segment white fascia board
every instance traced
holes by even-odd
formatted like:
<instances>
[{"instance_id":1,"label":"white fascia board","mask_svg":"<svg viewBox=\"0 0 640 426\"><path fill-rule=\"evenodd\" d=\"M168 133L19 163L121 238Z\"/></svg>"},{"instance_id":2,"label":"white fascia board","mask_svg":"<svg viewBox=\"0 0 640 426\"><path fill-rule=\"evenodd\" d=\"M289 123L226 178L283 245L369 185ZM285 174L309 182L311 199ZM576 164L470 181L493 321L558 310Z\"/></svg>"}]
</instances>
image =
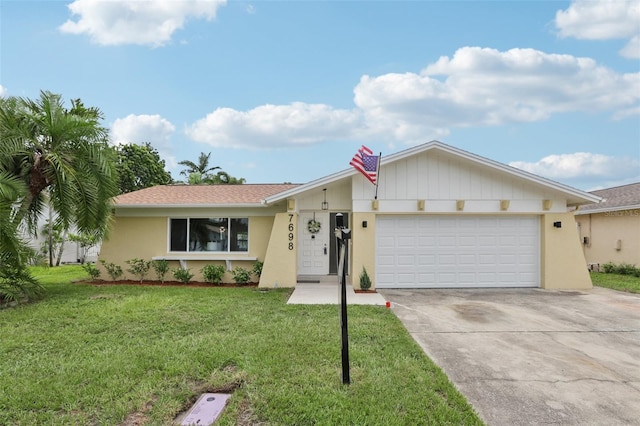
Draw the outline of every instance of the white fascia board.
<instances>
[{"instance_id":1,"label":"white fascia board","mask_svg":"<svg viewBox=\"0 0 640 426\"><path fill-rule=\"evenodd\" d=\"M115 204L111 207L119 209L122 208L126 209L147 208L161 208L165 209L178 208L265 208L266 206L261 203L245 203L243 204Z\"/></svg>"},{"instance_id":2,"label":"white fascia board","mask_svg":"<svg viewBox=\"0 0 640 426\"><path fill-rule=\"evenodd\" d=\"M584 215L611 212L630 210L636 210L636 209L640 210L640 204L635 205L618 206L612 207L605 207L597 209L583 210L585 211L577 210L574 215Z\"/></svg>"}]
</instances>

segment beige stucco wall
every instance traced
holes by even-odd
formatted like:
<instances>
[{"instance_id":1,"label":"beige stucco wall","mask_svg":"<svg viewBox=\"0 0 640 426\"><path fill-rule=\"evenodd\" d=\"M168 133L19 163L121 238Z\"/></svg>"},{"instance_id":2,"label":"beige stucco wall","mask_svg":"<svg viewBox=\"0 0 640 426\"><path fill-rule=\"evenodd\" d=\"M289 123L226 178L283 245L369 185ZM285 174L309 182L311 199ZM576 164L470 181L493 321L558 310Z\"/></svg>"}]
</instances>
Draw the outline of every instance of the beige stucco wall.
<instances>
[{"instance_id":1,"label":"beige stucco wall","mask_svg":"<svg viewBox=\"0 0 640 426\"><path fill-rule=\"evenodd\" d=\"M128 266L125 261L135 258L150 260L155 256L165 255L167 247L167 219L159 217L115 217L109 236L102 244L99 256L99 260L120 265L125 274L124 279L135 279L126 270ZM98 262L97 267L102 271L101 278L108 280L109 278L103 267ZM177 267L177 263L171 267Z\"/></svg>"},{"instance_id":2,"label":"beige stucco wall","mask_svg":"<svg viewBox=\"0 0 640 426\"><path fill-rule=\"evenodd\" d=\"M353 288L360 289L359 277L364 267L367 271L372 283L371 289L375 289L375 233L376 217L375 213L353 213L351 221L352 225L351 260L351 279ZM367 228L362 227L362 221L367 221Z\"/></svg>"},{"instance_id":3,"label":"beige stucco wall","mask_svg":"<svg viewBox=\"0 0 640 426\"><path fill-rule=\"evenodd\" d=\"M640 209L627 210L592 214L577 215L575 220L579 223L580 237L581 242L587 236L588 244L582 244L587 264L602 264L610 262L617 264L626 263L640 266Z\"/></svg>"},{"instance_id":4,"label":"beige stucco wall","mask_svg":"<svg viewBox=\"0 0 640 426\"><path fill-rule=\"evenodd\" d=\"M220 264L234 268L239 266L251 270L255 260L264 260L274 218L270 216L259 216L249 217L249 251L245 253L209 253L205 252L189 253L168 253L168 217L151 217L119 216L114 218L109 238L103 241L100 253L99 260L120 265L124 273L122 279L132 279L136 278L126 271L128 267L126 261L135 258L150 260L155 257L184 258L186 266L194 275L191 281L203 281L201 270L206 264ZM106 280L110 279L104 267L98 262L97 267L101 270L101 278ZM233 276L228 270L223 278L223 282L233 282ZM174 269L180 267L180 260L169 260L170 267ZM158 279L151 268L148 275L148 279L153 280ZM170 272L164 279L168 280L175 280ZM252 281L258 279L252 275ZM230 264L225 260L230 259Z\"/></svg>"},{"instance_id":5,"label":"beige stucco wall","mask_svg":"<svg viewBox=\"0 0 640 426\"><path fill-rule=\"evenodd\" d=\"M547 289L588 289L593 287L587 268L585 259L581 249L577 227L573 213L549 213L541 216L541 287ZM556 228L553 224L558 221L562 223L562 228Z\"/></svg>"},{"instance_id":6,"label":"beige stucco wall","mask_svg":"<svg viewBox=\"0 0 640 426\"><path fill-rule=\"evenodd\" d=\"M298 216L295 212L276 214L270 234L269 238L265 238L264 241L268 241L268 248L265 255L264 265L259 285L261 287L271 288L278 287L295 287L297 280L297 240L298 228L297 230Z\"/></svg>"}]
</instances>

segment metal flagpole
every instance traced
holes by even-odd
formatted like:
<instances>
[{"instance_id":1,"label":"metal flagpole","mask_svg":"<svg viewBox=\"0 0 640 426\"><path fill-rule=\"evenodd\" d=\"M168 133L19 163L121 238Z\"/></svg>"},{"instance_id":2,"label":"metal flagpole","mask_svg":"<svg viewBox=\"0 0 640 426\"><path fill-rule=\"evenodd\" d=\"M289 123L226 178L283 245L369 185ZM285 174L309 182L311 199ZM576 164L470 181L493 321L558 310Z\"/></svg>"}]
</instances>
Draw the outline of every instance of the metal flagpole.
<instances>
[{"instance_id":1,"label":"metal flagpole","mask_svg":"<svg viewBox=\"0 0 640 426\"><path fill-rule=\"evenodd\" d=\"M378 188L380 173L380 167L382 154L380 151L378 158L378 160L376 168L376 179L375 198L377 201L378 192Z\"/></svg>"}]
</instances>

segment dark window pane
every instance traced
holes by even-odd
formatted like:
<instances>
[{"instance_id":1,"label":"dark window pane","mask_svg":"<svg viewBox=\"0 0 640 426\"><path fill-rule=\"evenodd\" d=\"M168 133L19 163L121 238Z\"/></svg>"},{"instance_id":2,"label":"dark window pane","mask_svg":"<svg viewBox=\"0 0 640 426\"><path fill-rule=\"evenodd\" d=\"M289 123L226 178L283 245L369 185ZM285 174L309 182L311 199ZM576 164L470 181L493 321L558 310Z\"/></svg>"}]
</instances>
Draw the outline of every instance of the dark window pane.
<instances>
[{"instance_id":1,"label":"dark window pane","mask_svg":"<svg viewBox=\"0 0 640 426\"><path fill-rule=\"evenodd\" d=\"M170 219L170 251L187 251L187 245L186 241L187 237L187 219Z\"/></svg>"},{"instance_id":2,"label":"dark window pane","mask_svg":"<svg viewBox=\"0 0 640 426\"><path fill-rule=\"evenodd\" d=\"M230 220L231 229L230 236L231 251L238 252L236 251L244 252L248 251L248 218L236 218Z\"/></svg>"},{"instance_id":3,"label":"dark window pane","mask_svg":"<svg viewBox=\"0 0 640 426\"><path fill-rule=\"evenodd\" d=\"M190 238L189 247L189 251L227 251L228 223L228 218L196 218L190 220L190 230L189 234Z\"/></svg>"}]
</instances>

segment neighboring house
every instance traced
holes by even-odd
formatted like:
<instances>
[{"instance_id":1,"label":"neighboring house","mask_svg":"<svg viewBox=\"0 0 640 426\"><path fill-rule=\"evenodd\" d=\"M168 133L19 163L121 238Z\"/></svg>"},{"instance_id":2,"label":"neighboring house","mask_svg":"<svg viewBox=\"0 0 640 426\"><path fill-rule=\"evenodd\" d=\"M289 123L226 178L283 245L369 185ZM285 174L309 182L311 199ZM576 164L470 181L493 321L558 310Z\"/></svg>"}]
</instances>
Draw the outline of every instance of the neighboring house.
<instances>
[{"instance_id":1,"label":"neighboring house","mask_svg":"<svg viewBox=\"0 0 640 426\"><path fill-rule=\"evenodd\" d=\"M115 219L110 238L103 242L100 258L126 267L125 261L132 258L166 259L195 273L194 279L201 279L200 269L207 263L224 263L229 271L237 266L249 268L257 259L264 262L260 287L294 287L300 278L336 274L335 217L340 212L352 231L348 268L354 288L359 286L357 277L365 266L376 288L537 287L549 289L591 288L591 284L571 208L599 201L599 197L439 142L434 141L381 158L376 199L376 187L353 167L301 185L264 185L158 186L119 196L115 201Z\"/></svg>"},{"instance_id":2,"label":"neighboring house","mask_svg":"<svg viewBox=\"0 0 640 426\"><path fill-rule=\"evenodd\" d=\"M80 263L84 256L84 262L96 262L98 258L98 254L100 249L100 244L91 247L83 248L79 243L72 241L67 238L64 243L62 255L60 259L60 264L67 264ZM23 231L23 237L31 248L42 254L48 264L48 252L46 248L47 237L44 231L49 215L49 208L45 206L41 215L38 219L37 225L38 233L37 238ZM76 227L72 227L68 234L77 233ZM58 252L54 253L54 264L56 260Z\"/></svg>"},{"instance_id":3,"label":"neighboring house","mask_svg":"<svg viewBox=\"0 0 640 426\"><path fill-rule=\"evenodd\" d=\"M617 264L625 263L640 266L640 182L632 184L594 191L590 193L603 198L599 204L590 204L583 206L575 213L586 260L591 270L600 270L600 265L610 262Z\"/></svg>"}]
</instances>

